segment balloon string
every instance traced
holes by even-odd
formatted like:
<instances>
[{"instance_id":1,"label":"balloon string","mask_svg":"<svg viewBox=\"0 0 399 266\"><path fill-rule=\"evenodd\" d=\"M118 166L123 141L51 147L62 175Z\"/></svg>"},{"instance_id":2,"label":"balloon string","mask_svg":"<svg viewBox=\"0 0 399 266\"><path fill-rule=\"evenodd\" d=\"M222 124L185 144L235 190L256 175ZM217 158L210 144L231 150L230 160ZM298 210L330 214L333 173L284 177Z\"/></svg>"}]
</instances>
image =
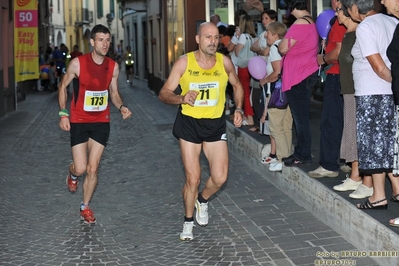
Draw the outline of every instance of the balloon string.
<instances>
[{"instance_id":1,"label":"balloon string","mask_svg":"<svg viewBox=\"0 0 399 266\"><path fill-rule=\"evenodd\" d=\"M322 65L319 65L318 77L319 75L320 77L321 71L321 69ZM322 46L321 54L325 53L324 52L324 47Z\"/></svg>"}]
</instances>

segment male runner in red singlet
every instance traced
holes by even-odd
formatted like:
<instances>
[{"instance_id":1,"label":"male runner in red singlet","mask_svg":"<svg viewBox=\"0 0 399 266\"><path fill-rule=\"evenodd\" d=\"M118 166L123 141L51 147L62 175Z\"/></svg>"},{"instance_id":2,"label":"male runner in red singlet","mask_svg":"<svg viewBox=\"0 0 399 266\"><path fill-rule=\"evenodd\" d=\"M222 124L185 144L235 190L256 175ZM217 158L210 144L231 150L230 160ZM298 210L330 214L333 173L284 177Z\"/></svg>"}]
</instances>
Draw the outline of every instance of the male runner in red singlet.
<instances>
[{"instance_id":1,"label":"male runner in red singlet","mask_svg":"<svg viewBox=\"0 0 399 266\"><path fill-rule=\"evenodd\" d=\"M106 56L110 45L110 32L108 28L102 25L97 25L92 28L90 42L93 47L93 51L89 53L73 59L68 66L67 71L59 87L60 128L65 131L70 131L73 162L69 165L69 173L66 180L67 186L70 192L74 193L77 189L78 183L78 177L82 175L86 172L86 176L83 184L83 200L80 209L81 218L86 224L91 224L96 222L93 212L89 207L89 203L91 199L98 180L97 174L99 163L108 140L110 131L110 110L109 99L118 108L121 113L123 119L127 119L132 115L129 109L123 103L118 91L117 82L119 71L119 67L117 63ZM74 88L70 110L70 115L66 108L67 100L67 87L73 79L74 84Z\"/></svg>"},{"instance_id":2,"label":"male runner in red singlet","mask_svg":"<svg viewBox=\"0 0 399 266\"><path fill-rule=\"evenodd\" d=\"M219 40L219 32L217 27L209 21L200 25L196 37L199 47L197 51L189 53L179 58L174 65L168 79L159 94L160 100L166 103L180 105L174 126L173 133L179 140L182 157L186 175L186 182L183 189L183 195L185 207L185 220L180 238L182 240L193 240L194 214L194 209L196 209L195 219L200 226L206 226L208 222L208 201L212 195L216 193L226 181L228 173L228 153L226 131L226 120L224 116L225 96L227 81L231 84L234 90L234 101L237 107L234 114L234 125L240 128L243 117L242 103L244 94L242 86L237 76L233 65L230 59L222 54L216 52ZM200 158L201 149L209 161L210 175L202 192L198 193L201 173ZM175 95L174 90L180 83L182 90L181 95Z\"/></svg>"}]
</instances>

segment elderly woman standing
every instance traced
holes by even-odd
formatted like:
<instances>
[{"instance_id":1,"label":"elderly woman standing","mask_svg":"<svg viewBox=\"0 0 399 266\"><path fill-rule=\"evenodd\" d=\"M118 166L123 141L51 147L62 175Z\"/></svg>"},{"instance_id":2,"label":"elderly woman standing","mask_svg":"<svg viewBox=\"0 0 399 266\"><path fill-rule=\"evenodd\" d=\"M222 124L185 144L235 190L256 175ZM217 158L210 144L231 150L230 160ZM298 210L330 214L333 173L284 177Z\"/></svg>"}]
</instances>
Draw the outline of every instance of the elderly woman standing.
<instances>
[{"instance_id":1,"label":"elderly woman standing","mask_svg":"<svg viewBox=\"0 0 399 266\"><path fill-rule=\"evenodd\" d=\"M319 38L315 23L307 10L308 0L292 0L288 3L291 8L291 13L297 19L287 32L285 36L279 44L279 52L285 56L282 60L282 91L285 91L287 96L292 115L295 125L297 136L297 141L293 155L282 159L286 166L298 165L312 162L311 149L311 140L309 110L310 110L310 99L312 91L312 86L317 82L317 71L318 69L317 56L319 48Z\"/></svg>"},{"instance_id":2,"label":"elderly woman standing","mask_svg":"<svg viewBox=\"0 0 399 266\"><path fill-rule=\"evenodd\" d=\"M347 8L349 14L354 21L359 21L360 23L356 30L356 41L351 52L354 59L352 69L355 89L356 105L356 118L358 153L359 171L367 175L372 175L374 190L372 196L363 203L356 206L360 209L386 209L388 205L385 193L385 177L387 172L391 178L394 193L398 191L398 182L392 177L394 139L395 131L395 112L391 86L391 79L390 63L386 54L386 50L391 41L398 19L374 11L374 2L369 0L342 0L342 4Z\"/></svg>"},{"instance_id":3,"label":"elderly woman standing","mask_svg":"<svg viewBox=\"0 0 399 266\"><path fill-rule=\"evenodd\" d=\"M399 25L397 25L394 33L393 38L387 50L387 55L391 63L392 88L395 105L399 105ZM399 0L382 0L382 4L386 7L388 14L391 14L398 18L399 18ZM399 218L389 220L389 224L393 226L399 226ZM399 202L398 195L394 190L393 195L391 200L394 202Z\"/></svg>"},{"instance_id":4,"label":"elderly woman standing","mask_svg":"<svg viewBox=\"0 0 399 266\"><path fill-rule=\"evenodd\" d=\"M359 172L358 165L358 157L356 135L356 101L354 95L355 91L352 72L353 58L350 51L355 43L356 38L355 31L359 23L351 19L347 9L341 2L337 2L336 15L339 23L344 25L347 30L342 42L341 50L338 58L340 67L340 74L341 94L343 95L344 103L344 125L340 151L341 159L351 163L351 172L342 183L333 187L334 190L339 191L344 191L355 190L348 196L356 199L369 198L373 193L372 176L364 176L363 179Z\"/></svg>"}]
</instances>

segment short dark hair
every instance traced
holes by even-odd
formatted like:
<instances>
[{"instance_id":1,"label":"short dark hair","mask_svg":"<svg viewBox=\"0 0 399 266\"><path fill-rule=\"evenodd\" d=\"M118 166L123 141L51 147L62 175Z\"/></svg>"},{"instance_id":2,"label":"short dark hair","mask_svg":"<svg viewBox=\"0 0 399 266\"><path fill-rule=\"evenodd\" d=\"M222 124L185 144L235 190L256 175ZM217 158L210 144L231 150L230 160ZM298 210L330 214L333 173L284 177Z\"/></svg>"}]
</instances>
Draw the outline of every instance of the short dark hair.
<instances>
[{"instance_id":1,"label":"short dark hair","mask_svg":"<svg viewBox=\"0 0 399 266\"><path fill-rule=\"evenodd\" d=\"M341 5L341 9L344 15L344 16L349 17L350 17L350 16L348 12L348 6L347 6L343 3L345 2L341 0L337 1L339 2L343 5Z\"/></svg>"},{"instance_id":2,"label":"short dark hair","mask_svg":"<svg viewBox=\"0 0 399 266\"><path fill-rule=\"evenodd\" d=\"M224 25L220 25L219 27L218 25L219 34L221 34L226 35L226 31L227 29Z\"/></svg>"},{"instance_id":3,"label":"short dark hair","mask_svg":"<svg viewBox=\"0 0 399 266\"><path fill-rule=\"evenodd\" d=\"M274 10L266 10L262 12L261 15L261 19L263 16L263 14L267 14L271 20L277 21L278 17L278 15L276 11Z\"/></svg>"},{"instance_id":4,"label":"short dark hair","mask_svg":"<svg viewBox=\"0 0 399 266\"><path fill-rule=\"evenodd\" d=\"M290 2L289 0L288 6L290 10L294 10L296 8L298 10L307 10L308 6L308 0L291 0Z\"/></svg>"},{"instance_id":5,"label":"short dark hair","mask_svg":"<svg viewBox=\"0 0 399 266\"><path fill-rule=\"evenodd\" d=\"M91 39L95 40L96 34L99 33L110 34L110 30L105 26L101 24L98 24L94 26L91 31Z\"/></svg>"},{"instance_id":6,"label":"short dark hair","mask_svg":"<svg viewBox=\"0 0 399 266\"><path fill-rule=\"evenodd\" d=\"M226 28L226 33L225 35L232 37L234 36L236 30L236 26L234 25L228 25L227 30Z\"/></svg>"}]
</instances>

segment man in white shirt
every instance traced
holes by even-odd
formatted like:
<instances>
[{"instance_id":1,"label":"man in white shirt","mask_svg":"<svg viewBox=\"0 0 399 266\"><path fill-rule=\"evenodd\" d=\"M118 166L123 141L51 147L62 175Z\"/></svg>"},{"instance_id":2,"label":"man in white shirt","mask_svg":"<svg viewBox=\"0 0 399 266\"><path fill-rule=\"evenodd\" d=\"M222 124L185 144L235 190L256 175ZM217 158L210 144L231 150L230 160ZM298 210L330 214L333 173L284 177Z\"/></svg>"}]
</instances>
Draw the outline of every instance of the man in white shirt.
<instances>
[{"instance_id":1,"label":"man in white shirt","mask_svg":"<svg viewBox=\"0 0 399 266\"><path fill-rule=\"evenodd\" d=\"M229 25L221 21L220 16L217 14L213 14L210 19L210 23L211 22L217 26L215 27L218 27L222 25L226 27L227 28L228 26Z\"/></svg>"}]
</instances>

